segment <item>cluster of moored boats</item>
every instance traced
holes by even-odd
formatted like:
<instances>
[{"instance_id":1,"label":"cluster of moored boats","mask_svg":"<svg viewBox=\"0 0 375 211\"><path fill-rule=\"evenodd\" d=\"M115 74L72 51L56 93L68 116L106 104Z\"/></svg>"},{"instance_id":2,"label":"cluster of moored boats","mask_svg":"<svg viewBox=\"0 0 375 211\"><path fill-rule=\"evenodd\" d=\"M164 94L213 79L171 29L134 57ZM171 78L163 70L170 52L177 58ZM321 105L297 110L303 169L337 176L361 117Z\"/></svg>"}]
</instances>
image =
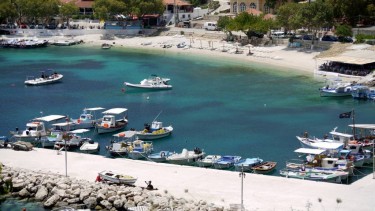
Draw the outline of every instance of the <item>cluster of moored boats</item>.
<instances>
[{"instance_id":1,"label":"cluster of moored boats","mask_svg":"<svg viewBox=\"0 0 375 211\"><path fill-rule=\"evenodd\" d=\"M67 46L79 44L83 42L82 40L73 40L75 39L67 40L56 40L54 41L42 40L31 38L18 38L16 39L1 39L0 42L0 48L34 48L45 47L49 45L63 46Z\"/></svg>"},{"instance_id":2,"label":"cluster of moored boats","mask_svg":"<svg viewBox=\"0 0 375 211\"><path fill-rule=\"evenodd\" d=\"M287 177L315 180L343 182L351 176L355 175L355 169L360 168L373 163L374 137L371 132L375 130L375 125L369 124L353 124L348 126L351 127L353 131L360 130L361 134L352 134L337 132L337 128L336 128L330 132L330 136L326 135L322 138L310 137L306 131L302 136L296 136L302 147L294 151L304 159L287 161L285 169L280 170L280 174Z\"/></svg>"},{"instance_id":3,"label":"cluster of moored boats","mask_svg":"<svg viewBox=\"0 0 375 211\"><path fill-rule=\"evenodd\" d=\"M364 99L375 100L375 90L374 90L369 87L365 85L358 84L351 82L344 82L340 79L336 79L327 83L327 85L319 89L320 93L320 96L325 97L352 97L355 99Z\"/></svg>"}]
</instances>

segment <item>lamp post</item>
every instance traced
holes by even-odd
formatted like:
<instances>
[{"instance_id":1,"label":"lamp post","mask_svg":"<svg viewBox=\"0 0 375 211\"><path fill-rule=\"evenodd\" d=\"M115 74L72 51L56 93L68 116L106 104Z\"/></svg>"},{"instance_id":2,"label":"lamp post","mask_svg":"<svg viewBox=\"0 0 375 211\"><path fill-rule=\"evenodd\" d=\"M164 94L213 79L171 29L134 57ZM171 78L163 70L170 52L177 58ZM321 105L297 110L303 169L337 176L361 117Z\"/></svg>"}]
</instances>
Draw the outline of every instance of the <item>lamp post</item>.
<instances>
[{"instance_id":1,"label":"lamp post","mask_svg":"<svg viewBox=\"0 0 375 211\"><path fill-rule=\"evenodd\" d=\"M68 176L67 173L67 141L71 140L70 139L70 137L68 133L66 132L69 131L70 127L69 129L69 116L67 116L66 119L67 124L67 128L65 132L65 135L63 136L64 140L65 156L65 174L66 178Z\"/></svg>"},{"instance_id":2,"label":"lamp post","mask_svg":"<svg viewBox=\"0 0 375 211\"><path fill-rule=\"evenodd\" d=\"M245 178L245 174L243 170L243 164L241 167L241 173L240 171L239 175L241 178L241 211L245 210L244 209L243 200L243 179Z\"/></svg>"}]
</instances>

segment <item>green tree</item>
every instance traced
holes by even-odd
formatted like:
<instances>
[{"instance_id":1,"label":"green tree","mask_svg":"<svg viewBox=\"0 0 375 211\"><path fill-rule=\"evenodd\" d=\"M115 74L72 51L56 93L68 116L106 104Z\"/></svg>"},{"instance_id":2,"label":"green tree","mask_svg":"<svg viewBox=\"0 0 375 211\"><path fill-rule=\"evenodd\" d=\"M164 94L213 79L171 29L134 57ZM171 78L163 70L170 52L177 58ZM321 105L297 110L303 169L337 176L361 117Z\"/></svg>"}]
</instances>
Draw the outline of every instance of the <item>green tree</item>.
<instances>
[{"instance_id":1,"label":"green tree","mask_svg":"<svg viewBox=\"0 0 375 211\"><path fill-rule=\"evenodd\" d=\"M125 2L121 0L95 0L94 5L93 3L93 8L95 12L95 17L103 20L107 20L114 16L114 15L123 14L128 14L130 10L128 8Z\"/></svg>"},{"instance_id":2,"label":"green tree","mask_svg":"<svg viewBox=\"0 0 375 211\"><path fill-rule=\"evenodd\" d=\"M303 26L298 18L297 13L296 11L300 11L302 7L302 4L293 3L290 3L280 6L279 9L278 8L276 19L279 25L285 28L286 31L299 29L300 28Z\"/></svg>"},{"instance_id":3,"label":"green tree","mask_svg":"<svg viewBox=\"0 0 375 211\"><path fill-rule=\"evenodd\" d=\"M73 16L79 14L79 9L75 4L74 2L67 2L69 3L64 3L60 5L59 12L63 20L67 20L67 24L69 27L69 19Z\"/></svg>"},{"instance_id":4,"label":"green tree","mask_svg":"<svg viewBox=\"0 0 375 211\"><path fill-rule=\"evenodd\" d=\"M13 5L12 0L3 0L1 1L0 2L0 22L3 22L4 20L8 20L8 21L16 19L18 17L16 8L14 4Z\"/></svg>"},{"instance_id":5,"label":"green tree","mask_svg":"<svg viewBox=\"0 0 375 211\"><path fill-rule=\"evenodd\" d=\"M131 1L130 1L129 5L131 9L131 14L136 16L139 18L140 18L147 14L159 14L159 15L163 14L165 7L162 1L163 0L133 0Z\"/></svg>"}]
</instances>

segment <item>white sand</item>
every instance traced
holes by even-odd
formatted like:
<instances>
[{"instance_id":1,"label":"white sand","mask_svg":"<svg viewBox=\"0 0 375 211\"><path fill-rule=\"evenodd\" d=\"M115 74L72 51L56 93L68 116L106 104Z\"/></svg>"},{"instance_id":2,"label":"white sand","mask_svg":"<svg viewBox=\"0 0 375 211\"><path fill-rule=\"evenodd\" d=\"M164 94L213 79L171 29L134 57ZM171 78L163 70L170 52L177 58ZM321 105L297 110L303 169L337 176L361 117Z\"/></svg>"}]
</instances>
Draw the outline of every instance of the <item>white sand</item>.
<instances>
[{"instance_id":1,"label":"white sand","mask_svg":"<svg viewBox=\"0 0 375 211\"><path fill-rule=\"evenodd\" d=\"M227 207L231 204L241 204L241 179L238 172L227 171L156 163L145 161L135 161L121 158L111 159L96 155L68 152L68 176L89 181L94 181L98 173L103 170L114 170L138 177L137 186L146 186L145 181L151 180L154 186L161 192L167 191L176 197L182 197L186 199L202 200ZM306 210L375 211L374 193L375 187L375 179L370 175L350 185L326 183L279 177L251 174L247 173L243 185L243 197L245 208L249 210ZM59 155L53 150L37 148L33 151L28 152L0 149L0 161L5 165L39 171L57 173L65 175L65 153ZM305 208L308 203L312 203L310 209ZM336 199L341 199L341 203L337 205ZM284 164L280 163L279 168Z\"/></svg>"}]
</instances>

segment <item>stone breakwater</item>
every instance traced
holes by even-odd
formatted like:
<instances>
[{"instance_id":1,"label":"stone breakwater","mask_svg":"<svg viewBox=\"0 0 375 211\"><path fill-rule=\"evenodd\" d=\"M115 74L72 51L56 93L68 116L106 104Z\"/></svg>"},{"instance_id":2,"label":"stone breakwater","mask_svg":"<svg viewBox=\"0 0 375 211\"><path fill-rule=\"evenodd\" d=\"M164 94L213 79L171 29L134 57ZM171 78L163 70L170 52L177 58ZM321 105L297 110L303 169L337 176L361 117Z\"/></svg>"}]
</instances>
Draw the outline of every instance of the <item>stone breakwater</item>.
<instances>
[{"instance_id":1,"label":"stone breakwater","mask_svg":"<svg viewBox=\"0 0 375 211\"><path fill-rule=\"evenodd\" d=\"M22 169L3 166L0 178L0 185L4 186L11 183L12 187L10 193L13 197L18 197L24 199L29 199L41 202L45 208L70 207L80 209L111 210L128 210L129 208L136 209L136 207L142 207L142 210L187 210L225 211L225 208L210 204L202 200L198 201L186 200L182 198L175 198L165 190L162 193L156 190L151 191L143 188L102 183L90 182L83 180L79 180L47 172L36 172Z\"/></svg>"}]
</instances>

